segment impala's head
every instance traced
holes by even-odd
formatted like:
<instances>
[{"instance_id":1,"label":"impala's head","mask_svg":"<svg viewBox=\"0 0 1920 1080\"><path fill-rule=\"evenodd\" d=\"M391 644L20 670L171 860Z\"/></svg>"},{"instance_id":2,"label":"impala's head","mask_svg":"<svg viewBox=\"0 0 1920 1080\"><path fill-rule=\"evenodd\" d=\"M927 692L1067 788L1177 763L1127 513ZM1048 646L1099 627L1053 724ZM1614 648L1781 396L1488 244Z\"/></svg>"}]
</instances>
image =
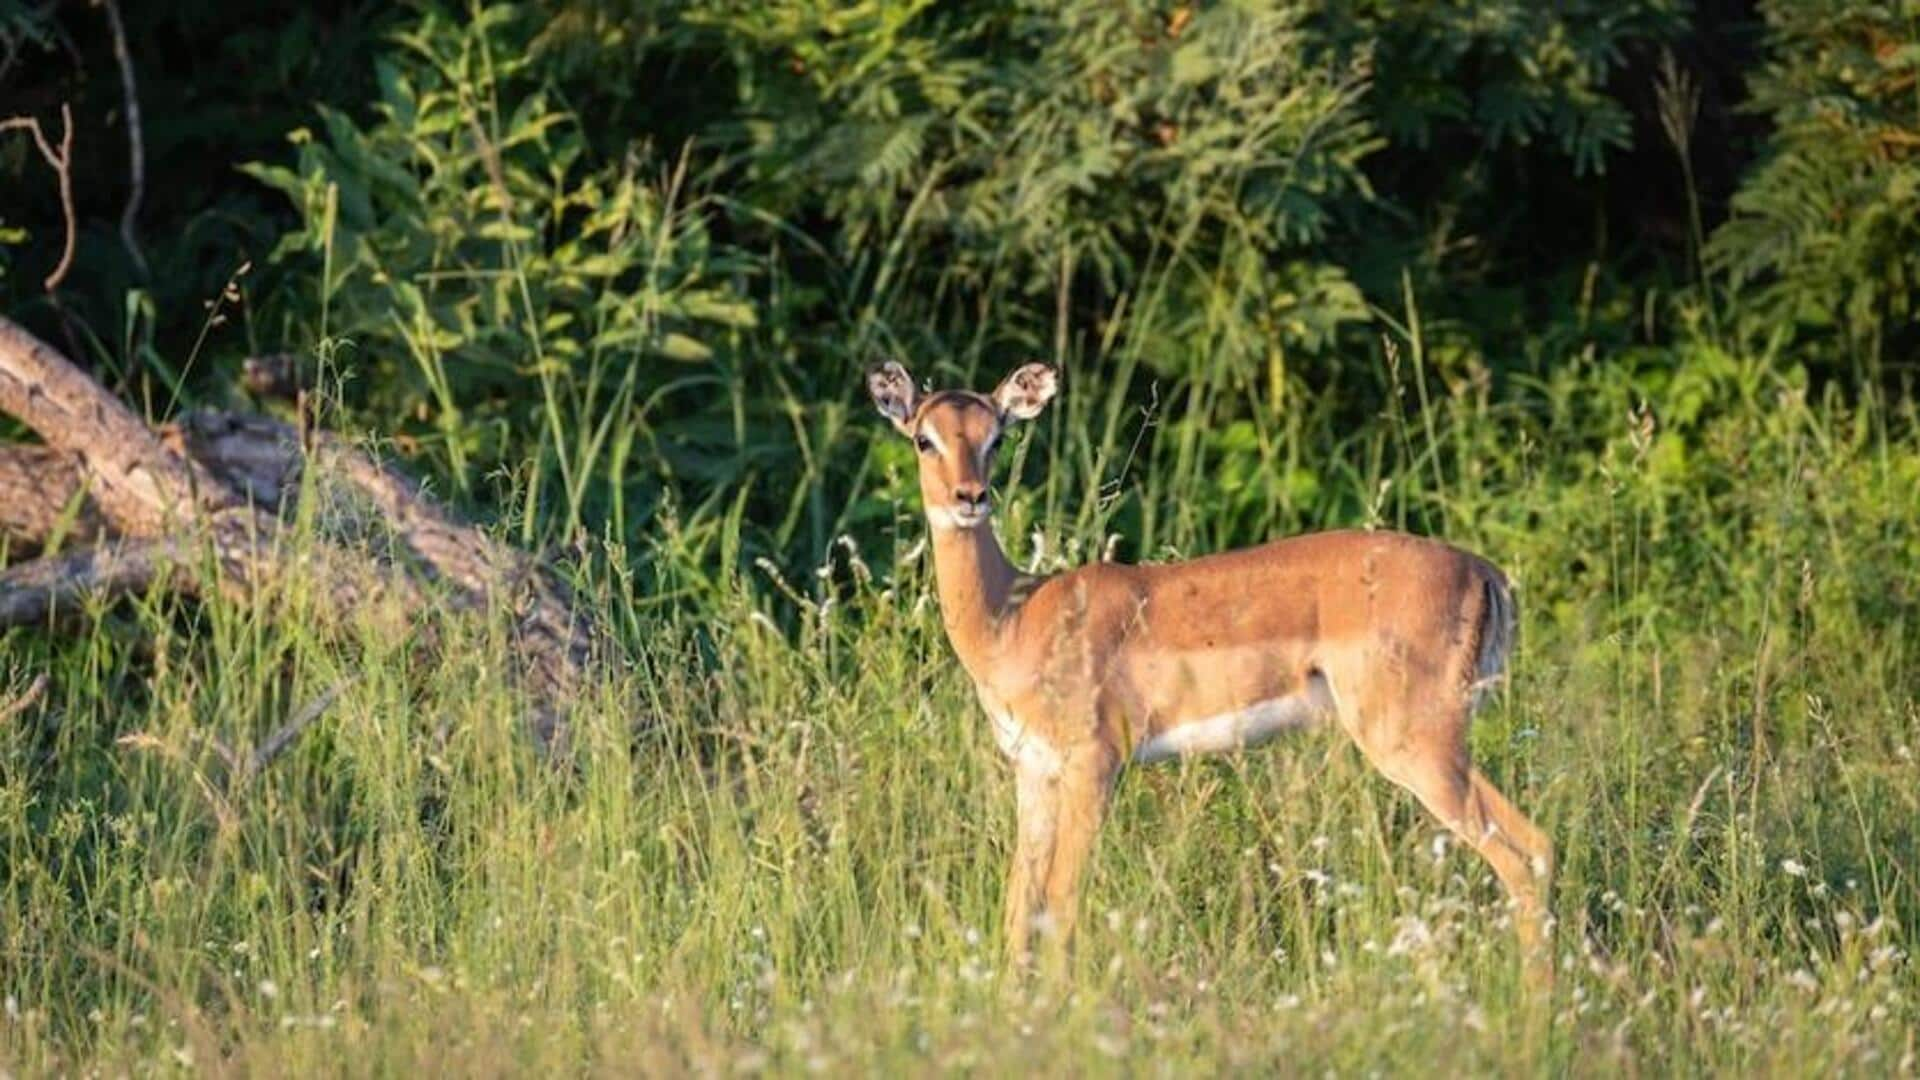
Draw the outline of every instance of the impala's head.
<instances>
[{"instance_id":1,"label":"impala's head","mask_svg":"<svg viewBox=\"0 0 1920 1080\"><path fill-rule=\"evenodd\" d=\"M919 395L907 370L899 362L889 361L868 370L867 386L879 411L913 442L917 450L923 503L929 521L934 527L967 529L982 526L989 518L992 455L1007 424L1036 417L1056 393L1058 381L1054 368L1041 362L1026 363L1007 376L990 395L955 389Z\"/></svg>"}]
</instances>

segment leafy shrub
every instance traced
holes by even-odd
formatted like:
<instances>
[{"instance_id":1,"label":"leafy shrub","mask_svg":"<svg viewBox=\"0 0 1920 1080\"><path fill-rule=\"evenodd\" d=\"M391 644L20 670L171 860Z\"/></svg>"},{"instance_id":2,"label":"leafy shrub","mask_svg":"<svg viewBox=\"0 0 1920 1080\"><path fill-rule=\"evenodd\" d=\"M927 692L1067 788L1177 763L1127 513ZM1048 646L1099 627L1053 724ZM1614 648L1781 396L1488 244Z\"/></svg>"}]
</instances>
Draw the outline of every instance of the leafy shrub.
<instances>
[{"instance_id":1,"label":"leafy shrub","mask_svg":"<svg viewBox=\"0 0 1920 1080\"><path fill-rule=\"evenodd\" d=\"M1632 145L1632 117L1608 84L1625 63L1627 48L1670 38L1683 27L1688 6L1683 0L1584 0L1547 5L1514 0L1467 4L1409 4L1391 0L1362 0L1356 3L1328 3L1322 16L1327 39L1342 49L1366 49L1376 55L1376 83L1368 104L1376 125L1399 144L1431 152L1446 134L1457 131L1487 149L1544 138L1571 161L1576 172L1603 172L1608 154Z\"/></svg>"},{"instance_id":2,"label":"leafy shrub","mask_svg":"<svg viewBox=\"0 0 1920 1080\"><path fill-rule=\"evenodd\" d=\"M621 489L629 446L606 441L611 432L633 437L624 420L638 393L702 371L720 339L755 323L755 312L735 288L750 261L712 241L705 217L688 199L684 170L666 170L637 143L616 159L600 159L582 137L580 125L514 43L526 40L527 19L498 5L459 22L430 10L394 39L401 48L377 62L381 94L370 126L326 110L322 134L296 131L297 165L253 164L247 171L294 201L301 225L283 238L274 258L314 267L319 345L337 345L357 403L380 429L413 435L443 453L442 464L458 482L527 454L556 463L576 519L589 472L609 462L611 490Z\"/></svg>"},{"instance_id":3,"label":"leafy shrub","mask_svg":"<svg viewBox=\"0 0 1920 1080\"><path fill-rule=\"evenodd\" d=\"M1741 288L1749 325L1764 336L1789 326L1831 340L1855 359L1876 360L1890 340L1909 342L1920 295L1920 98L1914 87L1920 72L1920 9L1911 3L1862 4L1836 0L1776 0L1764 4L1770 60L1753 76L1751 105L1775 123L1763 161L1746 178L1733 202L1731 219L1717 230L1708 248L1710 263Z\"/></svg>"},{"instance_id":4,"label":"leafy shrub","mask_svg":"<svg viewBox=\"0 0 1920 1080\"><path fill-rule=\"evenodd\" d=\"M835 222L829 248L851 262L883 244L933 250L898 287L952 297L970 318L983 295L1041 296L1083 282L1101 299L1147 288L1155 270L1176 264L1175 289L1226 287L1240 294L1286 296L1297 311L1273 324L1281 338L1321 346L1328 328L1364 312L1332 267L1300 267L1291 262L1325 238L1339 202L1365 194L1358 162L1377 145L1362 110L1365 61L1317 62L1303 4L1273 3L1173 8L1153 4L981 5L952 9L878 5L851 10L805 0L776 3L713 3L688 13L728 49L741 78L740 119L719 132L748 181L757 206L802 222L821 212ZM1013 332L1042 333L1052 322L1051 305L1032 305L1033 317ZM1206 358L1189 355L1181 365L1189 373Z\"/></svg>"}]
</instances>

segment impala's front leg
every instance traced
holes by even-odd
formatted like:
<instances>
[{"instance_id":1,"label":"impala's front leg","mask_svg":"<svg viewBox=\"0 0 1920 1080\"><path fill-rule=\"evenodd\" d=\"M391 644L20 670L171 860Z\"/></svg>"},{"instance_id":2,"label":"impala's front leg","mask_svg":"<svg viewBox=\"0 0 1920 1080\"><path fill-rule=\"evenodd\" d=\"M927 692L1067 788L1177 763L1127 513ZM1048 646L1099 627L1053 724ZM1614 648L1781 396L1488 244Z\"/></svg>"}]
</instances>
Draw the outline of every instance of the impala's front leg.
<instances>
[{"instance_id":1,"label":"impala's front leg","mask_svg":"<svg viewBox=\"0 0 1920 1080\"><path fill-rule=\"evenodd\" d=\"M1054 978L1064 974L1077 923L1079 894L1088 862L1108 807L1118 769L1117 757L1104 745L1095 744L1078 749L1063 761L1054 788L1055 799L1053 847L1044 888L1044 915L1037 925L1044 935L1045 972Z\"/></svg>"},{"instance_id":2,"label":"impala's front leg","mask_svg":"<svg viewBox=\"0 0 1920 1080\"><path fill-rule=\"evenodd\" d=\"M1036 917L1041 912L1050 859L1054 846L1057 811L1057 771L1033 763L1016 761L1017 835L1006 885L1003 928L1009 966L1016 971L1027 966L1031 958L1030 946Z\"/></svg>"}]
</instances>

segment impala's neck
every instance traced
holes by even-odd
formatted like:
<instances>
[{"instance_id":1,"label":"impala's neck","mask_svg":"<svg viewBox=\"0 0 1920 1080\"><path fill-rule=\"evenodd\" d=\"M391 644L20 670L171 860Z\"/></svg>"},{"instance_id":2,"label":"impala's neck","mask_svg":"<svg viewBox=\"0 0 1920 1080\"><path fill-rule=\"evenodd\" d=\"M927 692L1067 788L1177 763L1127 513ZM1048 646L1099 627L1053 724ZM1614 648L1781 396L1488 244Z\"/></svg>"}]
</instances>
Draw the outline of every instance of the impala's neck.
<instances>
[{"instance_id":1,"label":"impala's neck","mask_svg":"<svg viewBox=\"0 0 1920 1080\"><path fill-rule=\"evenodd\" d=\"M932 526L934 559L943 622L956 653L976 682L986 681L1001 620L1011 607L1018 574L1007 559L989 523L967 528Z\"/></svg>"}]
</instances>

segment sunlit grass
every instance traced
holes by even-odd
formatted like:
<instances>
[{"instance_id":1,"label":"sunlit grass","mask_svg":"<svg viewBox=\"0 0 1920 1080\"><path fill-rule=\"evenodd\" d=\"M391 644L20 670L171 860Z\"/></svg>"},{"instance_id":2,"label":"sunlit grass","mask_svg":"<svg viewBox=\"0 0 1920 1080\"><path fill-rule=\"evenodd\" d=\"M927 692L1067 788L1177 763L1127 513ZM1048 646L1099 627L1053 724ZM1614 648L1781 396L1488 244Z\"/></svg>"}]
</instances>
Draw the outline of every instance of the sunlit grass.
<instances>
[{"instance_id":1,"label":"sunlit grass","mask_svg":"<svg viewBox=\"0 0 1920 1080\"><path fill-rule=\"evenodd\" d=\"M1919 451L1910 419L1823 400L1736 369L1692 424L1667 431L1632 411L1645 386L1601 368L1494 406L1463 389L1407 423L1412 464L1346 440L1279 448L1316 468L1319 506L1428 521L1507 566L1520 586L1524 629L1511 688L1480 717L1473 744L1483 767L1557 838L1558 986L1550 999L1523 988L1501 893L1484 868L1331 734L1307 734L1247 756L1129 772L1095 863L1074 974L1063 987L1019 987L1000 970L994 927L1011 815L1010 781L941 635L909 489L881 450L872 484L898 515L875 543L836 542L824 567L716 566L713 549L739 551L737 517L666 517L648 547L599 559L582 593L617 626L630 654L578 709L575 768L542 765L520 730L495 628L468 624L429 661L375 611L348 640L318 636L298 615L304 598L184 611L164 599L107 614L79 639L10 635L0 687L49 670L53 694L0 731L1 1064L14 1073L222 1066L261 1072L1027 1068L1617 1071L1682 1063L1713 1071L1912 1073L1916 1065L1920 702L1912 586ZM1025 454L1005 533L1019 562L1085 558L1131 524L1126 553L1205 549L1206 521L1231 493L1169 483L1151 445L1105 511L1070 524L1090 481L1121 470L1077 434L1106 399L1088 384ZM214 745L246 747L343 677L350 680L327 716L262 777L234 781ZM674 600L651 604L622 574L641 565ZM1275 505L1273 530L1307 524Z\"/></svg>"}]
</instances>

